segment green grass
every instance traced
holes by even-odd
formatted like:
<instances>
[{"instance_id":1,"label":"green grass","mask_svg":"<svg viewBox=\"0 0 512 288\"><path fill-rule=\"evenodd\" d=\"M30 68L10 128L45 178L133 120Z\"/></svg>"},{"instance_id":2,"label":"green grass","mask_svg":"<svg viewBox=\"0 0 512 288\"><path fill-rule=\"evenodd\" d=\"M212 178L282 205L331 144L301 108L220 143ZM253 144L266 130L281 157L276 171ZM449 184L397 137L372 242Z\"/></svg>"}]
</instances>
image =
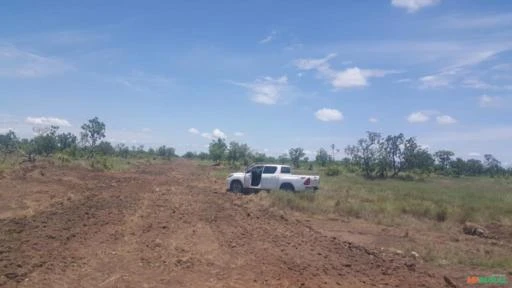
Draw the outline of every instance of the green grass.
<instances>
[{"instance_id":1,"label":"green grass","mask_svg":"<svg viewBox=\"0 0 512 288\"><path fill-rule=\"evenodd\" d=\"M422 220L430 220L436 222L443 222L447 221L461 223L468 221L484 224L494 222L512 225L512 179L508 178L470 177L457 178L438 176L420 178L412 177L413 181L406 181L398 179L391 179L369 180L354 174L343 172L338 176L326 176L323 169L310 171L306 170L298 170L293 173L308 174L321 174L320 190L313 195L301 193L292 194L278 191L270 193L270 197L274 205L281 207L308 213L335 214L370 220L375 222L396 224L406 216ZM228 168L215 170L214 177L225 178L230 171Z\"/></svg>"},{"instance_id":2,"label":"green grass","mask_svg":"<svg viewBox=\"0 0 512 288\"><path fill-rule=\"evenodd\" d=\"M442 234L460 230L460 223L470 221L485 225L493 222L512 226L512 178L468 177L454 178L441 176L421 177L414 175L402 178L408 180L392 179L369 180L357 175L344 171L338 176L326 176L324 169L310 171L300 170L293 172L299 174L317 174L321 176L320 189L315 193L308 192L296 193L276 191L257 197L267 205L313 215L341 216L363 219L376 224L397 226L405 228L420 225L428 231ZM418 252L425 261L439 266L454 265L454 264L491 269L512 269L512 258L507 248L485 244L472 243L477 246L464 249L464 244L448 242L443 245L427 242L412 242L401 243L407 254L413 251ZM230 171L225 169L215 171L216 176L224 178Z\"/></svg>"}]
</instances>

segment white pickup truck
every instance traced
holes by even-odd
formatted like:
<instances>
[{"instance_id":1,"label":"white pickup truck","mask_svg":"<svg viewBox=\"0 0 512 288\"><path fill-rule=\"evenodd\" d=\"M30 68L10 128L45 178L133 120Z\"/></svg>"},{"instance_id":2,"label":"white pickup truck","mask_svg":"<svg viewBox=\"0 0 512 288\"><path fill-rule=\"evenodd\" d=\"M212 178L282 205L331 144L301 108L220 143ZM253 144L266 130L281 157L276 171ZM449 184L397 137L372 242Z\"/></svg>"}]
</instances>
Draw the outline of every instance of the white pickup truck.
<instances>
[{"instance_id":1,"label":"white pickup truck","mask_svg":"<svg viewBox=\"0 0 512 288\"><path fill-rule=\"evenodd\" d=\"M319 176L309 175L292 175L290 166L285 165L265 164L254 164L247 167L245 172L239 172L230 174L226 180L227 190L232 192L239 193L262 190L275 190L279 189L293 192L298 191L312 190L314 191L318 189L319 183Z\"/></svg>"}]
</instances>

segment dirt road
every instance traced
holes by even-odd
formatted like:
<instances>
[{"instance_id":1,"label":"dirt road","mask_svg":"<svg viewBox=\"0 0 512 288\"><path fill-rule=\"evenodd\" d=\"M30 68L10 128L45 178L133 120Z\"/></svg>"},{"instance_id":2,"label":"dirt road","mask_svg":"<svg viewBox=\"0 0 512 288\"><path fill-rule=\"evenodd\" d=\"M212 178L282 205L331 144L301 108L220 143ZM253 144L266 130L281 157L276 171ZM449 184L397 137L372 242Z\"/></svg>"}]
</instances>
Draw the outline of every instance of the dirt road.
<instances>
[{"instance_id":1,"label":"dirt road","mask_svg":"<svg viewBox=\"0 0 512 288\"><path fill-rule=\"evenodd\" d=\"M177 160L169 164L140 167L131 172L113 173L95 172L80 168L61 168L40 164L28 167L0 179L0 286L9 287L304 287L445 287L442 275L418 262L374 249L357 245L343 238L325 234L300 218L253 203L246 197L224 192L224 183L209 175L213 169L182 160Z\"/></svg>"}]
</instances>

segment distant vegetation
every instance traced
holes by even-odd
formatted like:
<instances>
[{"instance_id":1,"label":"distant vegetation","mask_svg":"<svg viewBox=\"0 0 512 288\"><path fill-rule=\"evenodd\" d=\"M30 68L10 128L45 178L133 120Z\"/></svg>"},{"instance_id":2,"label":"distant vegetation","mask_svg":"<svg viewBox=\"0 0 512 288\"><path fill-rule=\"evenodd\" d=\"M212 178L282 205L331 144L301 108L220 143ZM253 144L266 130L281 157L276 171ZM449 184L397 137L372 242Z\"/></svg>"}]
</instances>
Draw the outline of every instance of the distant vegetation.
<instances>
[{"instance_id":1,"label":"distant vegetation","mask_svg":"<svg viewBox=\"0 0 512 288\"><path fill-rule=\"evenodd\" d=\"M328 176L336 176L346 172L360 174L368 178L398 178L406 180L413 180L415 176L425 176L433 174L458 177L486 175L491 177L512 175L512 168L505 169L492 154L484 154L484 160L454 158L454 151L441 150L432 154L419 146L414 138L406 138L403 134L384 136L375 132L367 132L367 137L361 139L354 145L350 145L345 148L346 158L336 162L334 155L339 151L334 144L330 146L330 152L323 148L319 149L314 160L307 157L302 147L290 148L289 153L273 157L253 150L246 144L233 141L228 143L223 139L215 139L210 143L208 152L187 152L181 157L189 159L210 160L216 162L223 162L233 167L244 166L254 162L266 162L292 165L296 168L312 170L314 166L325 168ZM136 158L161 159L170 159L177 156L173 147L164 146L146 149L143 145L129 147L124 144L113 145L109 142L104 140L106 136L106 125L95 116L81 126L81 131L78 137L71 133L59 133L59 127L51 126L40 128L36 136L30 139L19 139L13 130L0 135L0 166L5 166L9 159L21 159L32 163L38 157L48 157L53 156L62 161L81 159L87 160L95 167L111 168L108 162L114 157L122 159Z\"/></svg>"},{"instance_id":2,"label":"distant vegetation","mask_svg":"<svg viewBox=\"0 0 512 288\"><path fill-rule=\"evenodd\" d=\"M454 158L454 152L446 150L437 151L432 154L427 150L419 146L413 137L407 138L402 134L383 137L380 133L372 132L367 132L367 137L358 140L356 144L347 146L344 151L347 156L341 160L335 160L334 155L339 151L334 144L330 147L332 151L328 151L323 148L319 149L314 161L305 156L304 149L299 147L290 149L288 154L282 154L276 158L257 152L253 152L247 144L242 144L233 141L228 144L222 139L213 140L209 146L209 153L202 152L198 154L193 152L188 152L183 155L184 158L192 159L209 160L219 162L223 161L233 167L244 165L255 162L263 162L289 164L297 168L312 170L314 165L326 169L327 176L335 176L340 174L344 171L361 175L367 178L396 178L406 180L413 180L417 177L425 177L433 174L458 177L463 176L484 176L499 177L512 176L512 168L502 167L501 162L491 154L484 154L484 161L473 159Z\"/></svg>"},{"instance_id":3,"label":"distant vegetation","mask_svg":"<svg viewBox=\"0 0 512 288\"><path fill-rule=\"evenodd\" d=\"M38 129L36 136L30 139L27 138L19 139L13 130L0 135L0 168L11 167L24 162L35 162L38 157L52 157L61 162L66 163L76 160L85 160L92 168L104 170L109 170L114 169L118 166L123 165L123 160L132 159L170 159L176 156L174 147L161 146L155 149L154 148L144 149L143 145L129 147L124 144L118 144L114 146L109 142L104 140L106 136L106 125L96 117L82 125L79 137L71 133L59 133L59 126L49 126Z\"/></svg>"}]
</instances>

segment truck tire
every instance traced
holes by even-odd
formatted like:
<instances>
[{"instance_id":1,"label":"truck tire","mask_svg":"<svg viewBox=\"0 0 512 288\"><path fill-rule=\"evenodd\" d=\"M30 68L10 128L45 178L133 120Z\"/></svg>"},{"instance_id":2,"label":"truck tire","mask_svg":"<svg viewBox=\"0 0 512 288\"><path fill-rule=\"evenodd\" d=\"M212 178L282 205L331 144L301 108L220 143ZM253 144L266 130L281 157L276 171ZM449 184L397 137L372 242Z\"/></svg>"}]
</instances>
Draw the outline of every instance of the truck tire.
<instances>
[{"instance_id":1,"label":"truck tire","mask_svg":"<svg viewBox=\"0 0 512 288\"><path fill-rule=\"evenodd\" d=\"M231 182L230 187L230 191L234 193L238 193L242 194L244 193L244 189L242 183L240 181L236 180L235 180Z\"/></svg>"},{"instance_id":2,"label":"truck tire","mask_svg":"<svg viewBox=\"0 0 512 288\"><path fill-rule=\"evenodd\" d=\"M286 191L293 192L295 191L294 186L290 183L284 183L280 185L280 190Z\"/></svg>"}]
</instances>

